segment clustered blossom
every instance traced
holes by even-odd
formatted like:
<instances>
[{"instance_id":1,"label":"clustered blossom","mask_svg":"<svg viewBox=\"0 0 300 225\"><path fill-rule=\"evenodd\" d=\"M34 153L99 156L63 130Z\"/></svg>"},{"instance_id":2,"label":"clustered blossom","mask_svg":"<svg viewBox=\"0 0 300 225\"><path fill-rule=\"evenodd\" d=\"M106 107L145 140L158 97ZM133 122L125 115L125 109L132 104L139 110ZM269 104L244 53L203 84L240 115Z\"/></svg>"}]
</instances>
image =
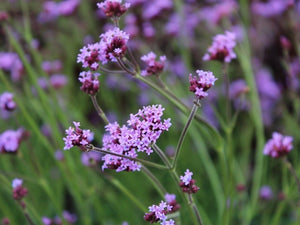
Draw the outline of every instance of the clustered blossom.
<instances>
[{"instance_id":1,"label":"clustered blossom","mask_svg":"<svg viewBox=\"0 0 300 225\"><path fill-rule=\"evenodd\" d=\"M82 84L81 88L80 89L86 93L90 95L94 95L98 92L99 88L99 82L98 77L101 75L98 73L93 73L90 71L84 71L82 72L81 72L78 79Z\"/></svg>"},{"instance_id":2,"label":"clustered blossom","mask_svg":"<svg viewBox=\"0 0 300 225\"><path fill-rule=\"evenodd\" d=\"M21 179L16 178L12 181L12 185L13 191L12 189L13 198L19 201L28 194L28 190L22 186L23 184L23 180Z\"/></svg>"},{"instance_id":3,"label":"clustered blossom","mask_svg":"<svg viewBox=\"0 0 300 225\"><path fill-rule=\"evenodd\" d=\"M99 66L98 62L100 61L100 45L99 43L95 43L93 44L89 44L81 49L80 48L80 52L78 55L77 59L77 63L82 63L82 66L85 68L89 67L89 68L93 70L97 70Z\"/></svg>"},{"instance_id":4,"label":"clustered blossom","mask_svg":"<svg viewBox=\"0 0 300 225\"><path fill-rule=\"evenodd\" d=\"M272 189L268 186L266 185L261 187L259 192L259 196L261 200L271 200L273 197L273 193Z\"/></svg>"},{"instance_id":5,"label":"clustered blossom","mask_svg":"<svg viewBox=\"0 0 300 225\"><path fill-rule=\"evenodd\" d=\"M116 27L114 29L110 30L109 30L105 33L100 35L101 41L100 39L100 43L101 49L100 50L101 62L104 64L110 61L115 62L116 62L118 58L122 57L125 53L127 48L127 43L129 39L129 35L123 31Z\"/></svg>"},{"instance_id":6,"label":"clustered blossom","mask_svg":"<svg viewBox=\"0 0 300 225\"><path fill-rule=\"evenodd\" d=\"M14 81L18 81L21 79L24 72L24 68L22 63L19 57L16 53L8 52L0 52L0 69L10 72L12 80Z\"/></svg>"},{"instance_id":7,"label":"clustered blossom","mask_svg":"<svg viewBox=\"0 0 300 225\"><path fill-rule=\"evenodd\" d=\"M226 30L225 34L219 34L214 37L212 45L208 48L208 54L207 52L202 59L206 61L211 60L217 60L228 63L231 62L232 59L236 58L236 55L233 50L236 44L236 38L234 33L227 31Z\"/></svg>"},{"instance_id":8,"label":"clustered blossom","mask_svg":"<svg viewBox=\"0 0 300 225\"><path fill-rule=\"evenodd\" d=\"M0 134L0 153L16 153L24 136L24 129L21 128L17 130L7 130Z\"/></svg>"},{"instance_id":9,"label":"clustered blossom","mask_svg":"<svg viewBox=\"0 0 300 225\"><path fill-rule=\"evenodd\" d=\"M101 3L97 3L98 8L102 10L108 18L109 17L119 17L125 13L130 6L130 3L121 4L122 2L122 0L105 0L105 1Z\"/></svg>"},{"instance_id":10,"label":"clustered blossom","mask_svg":"<svg viewBox=\"0 0 300 225\"><path fill-rule=\"evenodd\" d=\"M129 39L129 35L123 31L116 27L113 30L109 30L105 33L100 35L100 41L93 44L89 44L81 49L78 55L77 60L78 63L82 63L83 68L89 68L92 70L97 70L99 67L99 62L101 61L103 65L111 61L116 63L117 58L121 57L125 54L127 47L127 43Z\"/></svg>"},{"instance_id":11,"label":"clustered blossom","mask_svg":"<svg viewBox=\"0 0 300 225\"><path fill-rule=\"evenodd\" d=\"M152 52L149 52L148 54L141 57L141 60L145 62L147 64L147 68L146 69L141 71L141 75L144 76L156 75L161 73L163 71L166 59L166 56L161 56L159 57L159 61L156 61L156 54Z\"/></svg>"},{"instance_id":12,"label":"clustered blossom","mask_svg":"<svg viewBox=\"0 0 300 225\"><path fill-rule=\"evenodd\" d=\"M65 143L64 150L67 150L75 146L76 146L80 147L83 151L85 150L85 146L89 144L92 141L93 137L93 133L89 130L82 130L80 127L79 129L80 123L81 122L73 122L73 123L75 127L69 127L65 132L67 136L64 138L63 139Z\"/></svg>"},{"instance_id":13,"label":"clustered blossom","mask_svg":"<svg viewBox=\"0 0 300 225\"><path fill-rule=\"evenodd\" d=\"M50 22L55 20L60 16L69 16L74 13L80 3L80 0L65 0L60 2L50 1L46 1L44 2L42 11L39 15L39 19L38 17L39 22L44 23Z\"/></svg>"},{"instance_id":14,"label":"clustered blossom","mask_svg":"<svg viewBox=\"0 0 300 225\"><path fill-rule=\"evenodd\" d=\"M57 215L56 217L52 219L47 217L42 217L42 223L45 225L62 225L62 221Z\"/></svg>"},{"instance_id":15,"label":"clustered blossom","mask_svg":"<svg viewBox=\"0 0 300 225\"><path fill-rule=\"evenodd\" d=\"M16 108L16 104L14 100L13 99L13 94L9 92L5 92L0 95L0 109L4 110L5 111L12 111Z\"/></svg>"},{"instance_id":16,"label":"clustered blossom","mask_svg":"<svg viewBox=\"0 0 300 225\"><path fill-rule=\"evenodd\" d=\"M281 157L286 155L291 151L293 147L292 143L293 139L293 137L289 136L284 136L281 134L277 132L274 132L272 135L272 139L271 139L266 143L264 147L263 152L264 155L268 155L274 158L276 158Z\"/></svg>"},{"instance_id":17,"label":"clustered blossom","mask_svg":"<svg viewBox=\"0 0 300 225\"><path fill-rule=\"evenodd\" d=\"M175 225L175 224L174 220L170 219L171 220L167 220L167 218L166 214L170 213L172 210L172 206L171 206L167 203L163 201L160 201L162 202L158 205L153 205L149 207L149 213L146 213L144 217L145 220L151 223L155 223L160 222L161 225Z\"/></svg>"},{"instance_id":18,"label":"clustered blossom","mask_svg":"<svg viewBox=\"0 0 300 225\"><path fill-rule=\"evenodd\" d=\"M179 210L180 209L180 205L179 205L176 200L176 196L177 195L173 194L166 193L164 197L165 197L166 202L171 206L172 206L172 208L170 212L171 213L173 213Z\"/></svg>"},{"instance_id":19,"label":"clustered blossom","mask_svg":"<svg viewBox=\"0 0 300 225\"><path fill-rule=\"evenodd\" d=\"M180 182L179 184L182 189L183 192L188 193L190 194L195 193L199 190L199 187L195 185L195 180L193 179L192 178L193 173L187 169L185 172L184 176L180 176Z\"/></svg>"},{"instance_id":20,"label":"clustered blossom","mask_svg":"<svg viewBox=\"0 0 300 225\"><path fill-rule=\"evenodd\" d=\"M198 70L195 72L199 75L198 76L194 76L191 74L189 75L189 79L190 85L189 90L194 93L198 99L201 99L207 96L208 94L205 92L214 85L214 83L217 79L213 74L213 73L209 71Z\"/></svg>"},{"instance_id":21,"label":"clustered blossom","mask_svg":"<svg viewBox=\"0 0 300 225\"><path fill-rule=\"evenodd\" d=\"M119 154L127 156L133 158L137 158L137 152L144 152L148 154L148 155L152 153L151 145L156 143L156 141L159 137L163 131L167 131L171 125L170 119L166 119L162 121L161 117L162 117L164 109L161 105L154 105L150 106L146 106L139 110L137 114L131 114L130 118L127 122L128 126L123 125L122 128L117 122L109 124L104 128L109 134L103 135L103 149ZM104 162L102 169L108 168L110 169L114 169L118 172L123 171L133 171L140 170L141 165L129 159L107 154L102 159Z\"/></svg>"}]
</instances>

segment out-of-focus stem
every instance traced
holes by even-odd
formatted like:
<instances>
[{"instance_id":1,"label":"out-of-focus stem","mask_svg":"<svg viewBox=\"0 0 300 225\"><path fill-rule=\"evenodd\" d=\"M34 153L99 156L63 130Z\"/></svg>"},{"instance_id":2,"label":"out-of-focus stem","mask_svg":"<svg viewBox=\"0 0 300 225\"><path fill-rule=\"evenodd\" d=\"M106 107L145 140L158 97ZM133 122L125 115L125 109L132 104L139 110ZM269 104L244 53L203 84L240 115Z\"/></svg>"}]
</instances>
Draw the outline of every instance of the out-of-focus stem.
<instances>
[{"instance_id":1,"label":"out-of-focus stem","mask_svg":"<svg viewBox=\"0 0 300 225\"><path fill-rule=\"evenodd\" d=\"M182 145L188 129L191 123L194 118L198 108L199 108L200 104L200 100L198 99L197 99L194 104L192 108L191 112L185 125L180 136L175 152L174 160L172 164L171 169L177 168L176 167L176 166L180 151Z\"/></svg>"},{"instance_id":2,"label":"out-of-focus stem","mask_svg":"<svg viewBox=\"0 0 300 225\"><path fill-rule=\"evenodd\" d=\"M142 166L141 170L142 170L152 183L154 186L158 191L161 195L163 198L164 196L167 192L160 182L148 168L144 166Z\"/></svg>"},{"instance_id":3,"label":"out-of-focus stem","mask_svg":"<svg viewBox=\"0 0 300 225\"><path fill-rule=\"evenodd\" d=\"M98 114L103 120L106 124L109 124L109 120L107 118L105 114L101 108L98 103L95 95L92 95L90 96L94 106Z\"/></svg>"},{"instance_id":4,"label":"out-of-focus stem","mask_svg":"<svg viewBox=\"0 0 300 225\"><path fill-rule=\"evenodd\" d=\"M159 156L168 168L171 169L171 162L170 164L169 160L162 150L155 144L152 145L152 146L154 150Z\"/></svg>"},{"instance_id":5,"label":"out-of-focus stem","mask_svg":"<svg viewBox=\"0 0 300 225\"><path fill-rule=\"evenodd\" d=\"M30 217L28 213L24 210L24 214L27 220L30 225L34 225L34 224Z\"/></svg>"},{"instance_id":6,"label":"out-of-focus stem","mask_svg":"<svg viewBox=\"0 0 300 225\"><path fill-rule=\"evenodd\" d=\"M295 169L294 168L287 158L286 155L283 159L284 162L287 167L293 176L297 184L299 195L300 197L300 180L296 173Z\"/></svg>"},{"instance_id":7,"label":"out-of-focus stem","mask_svg":"<svg viewBox=\"0 0 300 225\"><path fill-rule=\"evenodd\" d=\"M84 146L86 147L88 151L95 151L116 156L128 159L139 162L146 165L157 168L158 169L169 169L166 166L155 163L145 160L137 158L133 158L128 156L119 154L102 149L91 145L87 145L89 146Z\"/></svg>"},{"instance_id":8,"label":"out-of-focus stem","mask_svg":"<svg viewBox=\"0 0 300 225\"><path fill-rule=\"evenodd\" d=\"M191 194L188 194L189 203L191 206L194 212L194 213L196 216L198 224L201 225L203 224L201 218L200 214L194 202L193 198Z\"/></svg>"},{"instance_id":9,"label":"out-of-focus stem","mask_svg":"<svg viewBox=\"0 0 300 225\"><path fill-rule=\"evenodd\" d=\"M224 62L222 66L222 73L224 77L225 83L225 88L226 104L226 120L229 125L231 118L231 113L230 100L229 91L230 79L228 73L228 64Z\"/></svg>"}]
</instances>

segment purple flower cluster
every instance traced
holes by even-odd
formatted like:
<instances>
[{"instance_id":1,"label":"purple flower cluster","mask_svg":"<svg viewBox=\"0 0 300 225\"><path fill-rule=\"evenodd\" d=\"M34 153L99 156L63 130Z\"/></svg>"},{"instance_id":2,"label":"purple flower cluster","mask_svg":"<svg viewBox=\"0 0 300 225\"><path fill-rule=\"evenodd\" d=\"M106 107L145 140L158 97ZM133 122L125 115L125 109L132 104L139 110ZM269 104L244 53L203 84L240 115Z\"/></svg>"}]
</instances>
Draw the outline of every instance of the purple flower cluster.
<instances>
[{"instance_id":1,"label":"purple flower cluster","mask_svg":"<svg viewBox=\"0 0 300 225\"><path fill-rule=\"evenodd\" d=\"M268 155L274 158L276 158L281 157L286 155L291 151L293 147L292 143L293 139L293 137L289 136L284 136L281 134L277 132L274 132L272 135L272 139L271 139L266 143L264 147L263 152L264 155Z\"/></svg>"},{"instance_id":2,"label":"purple flower cluster","mask_svg":"<svg viewBox=\"0 0 300 225\"><path fill-rule=\"evenodd\" d=\"M97 163L101 161L101 158L102 156L99 152L95 152L91 151L89 152L82 152L81 156L81 160L82 164L88 167L96 165Z\"/></svg>"},{"instance_id":3,"label":"purple flower cluster","mask_svg":"<svg viewBox=\"0 0 300 225\"><path fill-rule=\"evenodd\" d=\"M83 47L78 55L77 60L78 63L82 63L84 68L88 67L93 70L97 70L99 66L99 60L104 64L111 61L116 62L118 58L122 57L125 53L127 48L127 43L129 39L129 35L123 31L116 27L111 30L109 30L105 33L100 35L100 42L88 45Z\"/></svg>"},{"instance_id":4,"label":"purple flower cluster","mask_svg":"<svg viewBox=\"0 0 300 225\"><path fill-rule=\"evenodd\" d=\"M0 52L0 69L10 72L12 80L14 81L18 81L22 78L23 72L23 65L21 61L16 53L8 52Z\"/></svg>"},{"instance_id":5,"label":"purple flower cluster","mask_svg":"<svg viewBox=\"0 0 300 225\"><path fill-rule=\"evenodd\" d=\"M16 153L19 147L24 134L24 130L21 128L15 131L13 130L7 130L0 134L0 153Z\"/></svg>"},{"instance_id":6,"label":"purple flower cluster","mask_svg":"<svg viewBox=\"0 0 300 225\"><path fill-rule=\"evenodd\" d=\"M106 131L110 133L103 136L103 149L119 154L127 156L133 158L137 158L137 152L144 152L148 154L148 155L152 153L151 145L155 143L163 131L167 131L171 125L170 119L165 119L163 122L161 118L164 110L161 105L153 105L151 106L147 106L139 110L137 114L131 114L130 118L127 122L128 126L123 125L121 128L117 122L110 124L106 126ZM132 160L120 157L107 154L102 159L104 162L102 169L108 168L111 169L115 169L117 172L122 171L133 171L140 170L140 165Z\"/></svg>"},{"instance_id":7,"label":"purple flower cluster","mask_svg":"<svg viewBox=\"0 0 300 225\"><path fill-rule=\"evenodd\" d=\"M293 4L292 1L286 0L268 0L270 1L262 2L253 2L251 5L251 9L253 13L264 17L271 17L276 16L282 14L286 9Z\"/></svg>"},{"instance_id":8,"label":"purple flower cluster","mask_svg":"<svg viewBox=\"0 0 300 225\"><path fill-rule=\"evenodd\" d=\"M272 187L270 187L266 185L261 187L259 192L259 196L261 200L271 200L273 197L273 192L271 188Z\"/></svg>"},{"instance_id":9,"label":"purple flower cluster","mask_svg":"<svg viewBox=\"0 0 300 225\"><path fill-rule=\"evenodd\" d=\"M80 3L80 0L65 0L60 2L50 1L45 1L43 5L43 9L38 18L39 22L44 23L50 22L55 20L56 19L60 16L68 16L74 13Z\"/></svg>"},{"instance_id":10,"label":"purple flower cluster","mask_svg":"<svg viewBox=\"0 0 300 225\"><path fill-rule=\"evenodd\" d=\"M171 213L173 213L179 210L181 206L177 203L176 199L176 195L174 194L173 194L166 193L164 197L165 197L166 202L171 206L172 206L172 208L170 212Z\"/></svg>"},{"instance_id":11,"label":"purple flower cluster","mask_svg":"<svg viewBox=\"0 0 300 225\"><path fill-rule=\"evenodd\" d=\"M236 58L236 55L233 50L236 44L235 38L236 38L234 33L227 31L226 30L225 34L219 34L214 37L212 45L208 48L208 54L207 52L202 59L206 61L211 60L220 60L218 61L229 63L232 59Z\"/></svg>"},{"instance_id":12,"label":"purple flower cluster","mask_svg":"<svg viewBox=\"0 0 300 225\"><path fill-rule=\"evenodd\" d=\"M48 217L42 217L42 223L45 225L62 225L63 223L60 217L58 216L57 216L53 218L52 219ZM73 214L65 210L64 212L63 210L63 217L65 221L69 224L73 224L77 221L77 217L76 214Z\"/></svg>"},{"instance_id":13,"label":"purple flower cluster","mask_svg":"<svg viewBox=\"0 0 300 225\"><path fill-rule=\"evenodd\" d=\"M145 62L147 66L147 68L146 69L141 71L141 75L144 76L157 75L161 73L163 71L166 59L166 56L161 56L159 57L159 61L156 61L156 54L152 52L149 52L148 54L141 57L141 60Z\"/></svg>"},{"instance_id":14,"label":"purple flower cluster","mask_svg":"<svg viewBox=\"0 0 300 225\"><path fill-rule=\"evenodd\" d=\"M13 94L8 92L5 92L0 95L0 109L6 111L12 111L16 108L16 104L13 99Z\"/></svg>"},{"instance_id":15,"label":"purple flower cluster","mask_svg":"<svg viewBox=\"0 0 300 225\"><path fill-rule=\"evenodd\" d=\"M99 88L99 82L98 77L101 75L98 73L93 73L90 71L82 71L79 76L79 80L82 84L82 85L80 89L86 93L90 95L94 95L98 92Z\"/></svg>"},{"instance_id":16,"label":"purple flower cluster","mask_svg":"<svg viewBox=\"0 0 300 225\"><path fill-rule=\"evenodd\" d=\"M105 0L105 1L101 3L97 3L98 8L102 10L108 18L109 17L119 17L125 13L130 6L130 3L121 4L122 2L122 0Z\"/></svg>"},{"instance_id":17,"label":"purple flower cluster","mask_svg":"<svg viewBox=\"0 0 300 225\"><path fill-rule=\"evenodd\" d=\"M45 225L62 225L62 221L57 215L56 217L52 219L47 217L42 217L42 223Z\"/></svg>"},{"instance_id":18,"label":"purple flower cluster","mask_svg":"<svg viewBox=\"0 0 300 225\"><path fill-rule=\"evenodd\" d=\"M155 223L160 222L161 225L175 225L175 224L174 220L170 219L171 220L167 220L167 218L166 214L170 213L172 210L172 206L171 206L167 203L163 201L160 201L162 202L158 205L153 205L149 207L149 213L146 213L144 217L145 220L151 223Z\"/></svg>"},{"instance_id":19,"label":"purple flower cluster","mask_svg":"<svg viewBox=\"0 0 300 225\"><path fill-rule=\"evenodd\" d=\"M195 180L193 179L192 178L193 173L187 169L185 172L184 176L180 176L180 181L179 185L182 189L183 192L188 193L190 194L195 193L199 190L199 187L195 185Z\"/></svg>"},{"instance_id":20,"label":"purple flower cluster","mask_svg":"<svg viewBox=\"0 0 300 225\"><path fill-rule=\"evenodd\" d=\"M19 201L23 198L28 194L28 190L22 186L23 182L23 180L21 179L16 178L12 181L12 185L13 191L12 190L13 196L13 198Z\"/></svg>"},{"instance_id":21,"label":"purple flower cluster","mask_svg":"<svg viewBox=\"0 0 300 225\"><path fill-rule=\"evenodd\" d=\"M80 123L81 122L73 122L75 128L73 127L69 127L65 132L67 136L64 138L63 139L65 143L64 150L67 150L75 146L77 146L81 148L81 150L85 151L85 145L89 144L92 141L93 137L93 133L89 130L82 130L80 127L79 129Z\"/></svg>"},{"instance_id":22,"label":"purple flower cluster","mask_svg":"<svg viewBox=\"0 0 300 225\"><path fill-rule=\"evenodd\" d=\"M189 79L190 85L189 90L194 93L198 99L201 99L207 96L208 94L205 92L214 85L214 83L217 79L213 74L213 73L209 71L198 70L195 72L199 75L198 76L194 76L191 74L189 75Z\"/></svg>"}]
</instances>

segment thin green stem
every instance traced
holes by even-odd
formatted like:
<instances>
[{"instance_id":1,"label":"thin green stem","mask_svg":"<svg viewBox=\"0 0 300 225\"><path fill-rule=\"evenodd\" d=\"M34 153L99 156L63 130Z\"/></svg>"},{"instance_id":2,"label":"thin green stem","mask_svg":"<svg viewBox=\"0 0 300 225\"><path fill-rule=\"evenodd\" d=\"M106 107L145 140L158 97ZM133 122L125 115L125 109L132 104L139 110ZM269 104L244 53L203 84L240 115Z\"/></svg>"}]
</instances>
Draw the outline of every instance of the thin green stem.
<instances>
[{"instance_id":1,"label":"thin green stem","mask_svg":"<svg viewBox=\"0 0 300 225\"><path fill-rule=\"evenodd\" d=\"M144 166L142 166L141 170L143 171L149 180L150 180L154 187L155 187L162 197L164 197L167 192L160 182L148 168Z\"/></svg>"},{"instance_id":2,"label":"thin green stem","mask_svg":"<svg viewBox=\"0 0 300 225\"><path fill-rule=\"evenodd\" d=\"M296 173L295 169L294 168L290 162L287 158L286 156L282 158L284 159L283 160L285 164L293 176L296 182L298 188L299 194L300 197L300 180Z\"/></svg>"},{"instance_id":3,"label":"thin green stem","mask_svg":"<svg viewBox=\"0 0 300 225\"><path fill-rule=\"evenodd\" d=\"M228 65L227 63L223 63L222 68L222 72L224 77L225 83L225 93L226 101L225 99L226 103L226 120L228 124L230 123L231 115L230 99L229 92L230 79L228 73Z\"/></svg>"},{"instance_id":4,"label":"thin green stem","mask_svg":"<svg viewBox=\"0 0 300 225\"><path fill-rule=\"evenodd\" d=\"M195 204L193 199L192 194L188 194L189 204L192 206L194 213L195 214L199 225L203 225L201 217L199 212Z\"/></svg>"},{"instance_id":5,"label":"thin green stem","mask_svg":"<svg viewBox=\"0 0 300 225\"><path fill-rule=\"evenodd\" d=\"M158 154L161 159L169 169L171 169L171 165L172 166L170 162L169 161L169 160L162 150L155 144L153 144L152 147L157 154Z\"/></svg>"},{"instance_id":6,"label":"thin green stem","mask_svg":"<svg viewBox=\"0 0 300 225\"><path fill-rule=\"evenodd\" d=\"M174 159L172 164L171 169L177 168L176 167L176 166L180 152L182 144L183 144L184 139L192 121L194 118L198 108L199 108L200 104L200 100L198 99L195 101L190 114L186 123L182 131L176 148L175 153Z\"/></svg>"},{"instance_id":7,"label":"thin green stem","mask_svg":"<svg viewBox=\"0 0 300 225\"><path fill-rule=\"evenodd\" d=\"M123 63L122 59L121 59L117 57L117 60L118 64L120 67L122 69L133 76L137 75L136 74L136 73L128 69L124 63Z\"/></svg>"},{"instance_id":8,"label":"thin green stem","mask_svg":"<svg viewBox=\"0 0 300 225\"><path fill-rule=\"evenodd\" d=\"M86 147L88 151L95 151L116 156L128 159L139 162L146 165L157 168L158 169L165 169L163 170L169 169L166 166L155 163L145 160L137 158L133 158L128 156L119 154L102 149L91 145L88 145L84 147Z\"/></svg>"},{"instance_id":9,"label":"thin green stem","mask_svg":"<svg viewBox=\"0 0 300 225\"><path fill-rule=\"evenodd\" d=\"M98 103L95 95L92 95L90 96L94 106L98 114L106 124L109 124L109 120L107 118L105 114L101 108Z\"/></svg>"}]
</instances>

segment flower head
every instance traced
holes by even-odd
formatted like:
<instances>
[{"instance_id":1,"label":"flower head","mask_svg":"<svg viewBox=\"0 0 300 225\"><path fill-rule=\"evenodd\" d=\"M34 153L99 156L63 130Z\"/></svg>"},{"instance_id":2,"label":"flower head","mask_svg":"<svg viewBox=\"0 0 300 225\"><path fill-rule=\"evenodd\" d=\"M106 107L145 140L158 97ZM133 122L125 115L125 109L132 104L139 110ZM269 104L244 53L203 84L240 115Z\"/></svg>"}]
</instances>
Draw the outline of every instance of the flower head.
<instances>
[{"instance_id":1,"label":"flower head","mask_svg":"<svg viewBox=\"0 0 300 225\"><path fill-rule=\"evenodd\" d=\"M276 158L281 157L286 155L291 151L293 147L292 143L293 139L293 137L289 136L284 136L281 134L277 132L274 132L272 135L272 139L271 139L266 143L264 147L263 152L264 155L268 155L274 158Z\"/></svg>"},{"instance_id":2,"label":"flower head","mask_svg":"<svg viewBox=\"0 0 300 225\"><path fill-rule=\"evenodd\" d=\"M217 79L213 74L213 73L209 71L197 70L196 72L198 76L193 76L191 73L189 76L190 87L189 88L190 91L195 93L196 97L199 99L201 99L207 96L208 94L205 92L214 85L214 83Z\"/></svg>"},{"instance_id":3,"label":"flower head","mask_svg":"<svg viewBox=\"0 0 300 225\"><path fill-rule=\"evenodd\" d=\"M65 150L67 150L73 147L73 146L77 146L81 148L83 150L85 150L85 146L89 144L93 138L93 133L89 130L81 130L83 129L79 128L80 124L80 122L73 122L75 128L73 127L69 127L65 132L67 136L64 138L63 139L65 143L64 151Z\"/></svg>"},{"instance_id":4,"label":"flower head","mask_svg":"<svg viewBox=\"0 0 300 225\"><path fill-rule=\"evenodd\" d=\"M129 39L129 35L123 31L116 27L115 29L109 30L105 33L100 35L100 44L99 42L100 48L100 59L103 64L104 64L110 61L115 62L117 61L117 58L121 57L125 54L127 47L127 43Z\"/></svg>"},{"instance_id":5,"label":"flower head","mask_svg":"<svg viewBox=\"0 0 300 225\"><path fill-rule=\"evenodd\" d=\"M17 200L20 200L28 194L28 190L22 186L23 182L23 180L21 179L15 178L12 182L13 192L12 190L13 196L13 198Z\"/></svg>"},{"instance_id":6,"label":"flower head","mask_svg":"<svg viewBox=\"0 0 300 225\"><path fill-rule=\"evenodd\" d=\"M92 166L98 164L96 163L101 161L102 155L98 152L94 152L90 151L92 152L82 152L81 156L81 160L82 164L89 167L90 166Z\"/></svg>"},{"instance_id":7,"label":"flower head","mask_svg":"<svg viewBox=\"0 0 300 225\"><path fill-rule=\"evenodd\" d=\"M12 111L16 108L16 104L13 99L13 94L8 92L5 92L0 95L0 109L4 110L5 111Z\"/></svg>"},{"instance_id":8,"label":"flower head","mask_svg":"<svg viewBox=\"0 0 300 225\"><path fill-rule=\"evenodd\" d=\"M199 189L199 187L195 185L195 180L193 179L192 178L193 173L187 169L185 172L184 176L180 176L180 182L179 184L182 189L183 192L188 193L196 193Z\"/></svg>"},{"instance_id":9,"label":"flower head","mask_svg":"<svg viewBox=\"0 0 300 225\"><path fill-rule=\"evenodd\" d=\"M76 214L73 214L65 210L64 212L63 210L63 217L69 224L73 224L77 221L77 217Z\"/></svg>"},{"instance_id":10,"label":"flower head","mask_svg":"<svg viewBox=\"0 0 300 225\"><path fill-rule=\"evenodd\" d=\"M98 92L99 88L99 82L98 77L101 75L98 73L93 73L90 71L82 71L79 76L79 80L82 84L82 85L80 89L86 93L90 95L94 95Z\"/></svg>"},{"instance_id":11,"label":"flower head","mask_svg":"<svg viewBox=\"0 0 300 225\"><path fill-rule=\"evenodd\" d=\"M21 128L15 131L13 130L7 130L1 134L0 135L0 153L16 153L19 147L24 134L24 130Z\"/></svg>"},{"instance_id":12,"label":"flower head","mask_svg":"<svg viewBox=\"0 0 300 225\"><path fill-rule=\"evenodd\" d=\"M98 8L102 10L108 18L109 17L119 17L125 13L130 6L130 3L128 3L122 4L122 0L105 0L105 1L101 3L97 3Z\"/></svg>"},{"instance_id":13,"label":"flower head","mask_svg":"<svg viewBox=\"0 0 300 225\"><path fill-rule=\"evenodd\" d=\"M103 148L106 150L133 158L137 158L137 152L144 152L149 155L154 151L150 148L152 144L156 143L156 141L162 133L164 131L168 130L171 125L170 119L161 120L163 114L164 108L160 105L151 105L139 110L138 113L130 115L130 119L127 121L127 125L120 126L117 122L106 125L107 134L103 136ZM133 171L140 170L141 165L134 161L129 159L111 155L107 154L102 159L104 162L102 169L108 168L111 169L115 169L117 172L122 171Z\"/></svg>"},{"instance_id":14,"label":"flower head","mask_svg":"<svg viewBox=\"0 0 300 225\"><path fill-rule=\"evenodd\" d=\"M203 60L207 61L208 60L217 60L228 63L231 62L232 59L236 58L236 55L233 50L236 44L235 38L235 34L231 32L227 31L226 30L225 34L219 34L214 37L212 45L208 48L208 53L204 54Z\"/></svg>"},{"instance_id":15,"label":"flower head","mask_svg":"<svg viewBox=\"0 0 300 225\"><path fill-rule=\"evenodd\" d=\"M163 201L161 201L159 205L153 205L149 207L149 213L146 213L144 217L145 220L150 222L151 223L155 223L159 222L162 224L168 224L167 219L167 218L166 214L171 212L172 208L169 204ZM170 220L169 223L170 225ZM172 223L172 220L171 221Z\"/></svg>"},{"instance_id":16,"label":"flower head","mask_svg":"<svg viewBox=\"0 0 300 225\"><path fill-rule=\"evenodd\" d=\"M159 61L156 61L156 54L152 52L151 52L146 55L142 56L141 59L143 61L147 64L147 68L146 69L141 71L141 75L144 76L156 75L162 72L163 71L166 59L166 56L160 56Z\"/></svg>"},{"instance_id":17,"label":"flower head","mask_svg":"<svg viewBox=\"0 0 300 225\"><path fill-rule=\"evenodd\" d=\"M260 199L265 200L271 200L273 198L273 194L272 190L269 186L265 185L264 187L263 185L260 189L259 194Z\"/></svg>"},{"instance_id":18,"label":"flower head","mask_svg":"<svg viewBox=\"0 0 300 225\"><path fill-rule=\"evenodd\" d=\"M93 44L89 44L81 49L80 48L80 52L78 55L77 59L77 63L82 63L82 65L84 68L88 67L92 70L97 70L99 66L98 62L100 61L100 48L101 48L99 43L95 43Z\"/></svg>"},{"instance_id":19,"label":"flower head","mask_svg":"<svg viewBox=\"0 0 300 225\"><path fill-rule=\"evenodd\" d=\"M170 212L171 213L178 211L180 209L180 205L179 205L176 200L176 196L177 195L173 194L166 193L165 195L165 199L167 203L171 206L172 206L172 208Z\"/></svg>"}]
</instances>

